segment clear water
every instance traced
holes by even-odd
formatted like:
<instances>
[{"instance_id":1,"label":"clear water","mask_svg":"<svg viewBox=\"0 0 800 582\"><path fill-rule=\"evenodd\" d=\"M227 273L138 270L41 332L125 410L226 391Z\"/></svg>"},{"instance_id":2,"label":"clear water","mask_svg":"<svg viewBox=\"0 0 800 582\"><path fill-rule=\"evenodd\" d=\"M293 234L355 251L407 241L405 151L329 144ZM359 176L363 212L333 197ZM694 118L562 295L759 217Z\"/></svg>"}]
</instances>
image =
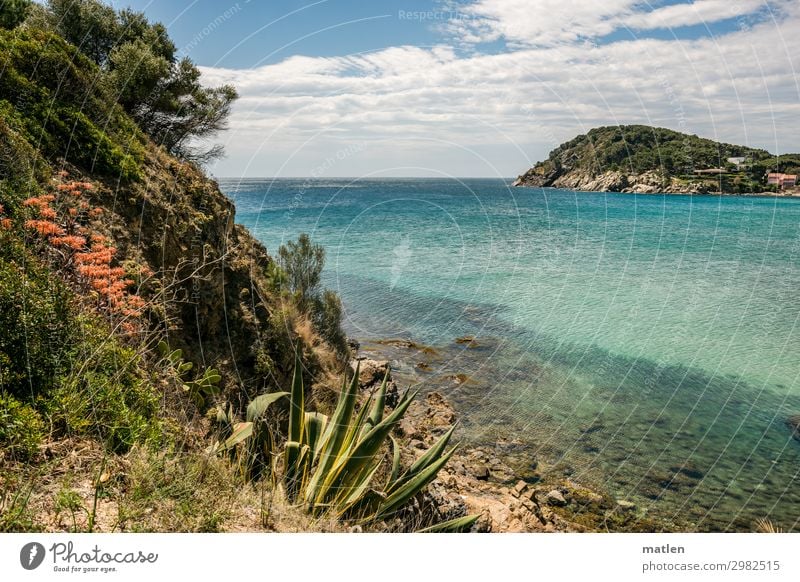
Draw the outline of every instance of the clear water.
<instances>
[{"instance_id":1,"label":"clear water","mask_svg":"<svg viewBox=\"0 0 800 582\"><path fill-rule=\"evenodd\" d=\"M507 437L518 443L517 451L634 502L650 516L687 530L749 530L757 518L768 517L787 530L800 530L800 442L793 440L784 420L800 409L800 200L584 193L550 189L512 189L502 180L223 180L221 186L236 202L238 219L274 252L279 244L304 232L327 248L326 285L340 293L345 304L347 333L364 341L406 337L439 349L433 357L400 348L391 354L403 378L447 391L463 417L465 437L485 444ZM471 348L453 341L461 335L475 336L478 346ZM457 385L449 376L463 372L470 380ZM424 372L414 365L424 359L430 368Z\"/></svg>"}]
</instances>

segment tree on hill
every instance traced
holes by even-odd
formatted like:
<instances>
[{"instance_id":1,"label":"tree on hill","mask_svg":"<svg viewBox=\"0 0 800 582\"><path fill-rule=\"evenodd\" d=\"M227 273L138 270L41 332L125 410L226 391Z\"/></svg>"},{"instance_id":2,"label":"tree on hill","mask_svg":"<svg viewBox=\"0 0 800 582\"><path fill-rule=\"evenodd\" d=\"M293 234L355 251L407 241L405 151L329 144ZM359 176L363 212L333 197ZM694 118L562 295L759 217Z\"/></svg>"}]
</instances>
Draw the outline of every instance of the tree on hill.
<instances>
[{"instance_id":1,"label":"tree on hill","mask_svg":"<svg viewBox=\"0 0 800 582\"><path fill-rule=\"evenodd\" d=\"M200 71L189 58L178 59L176 48L162 24L149 22L143 13L126 9L117 11L97 0L49 0L54 26L59 34L76 46L100 67L111 95L137 122L143 130L172 154L191 161L205 162L222 154L221 146L209 146L204 143L225 128L232 104L238 96L232 85L210 88L200 84Z\"/></svg>"}]
</instances>

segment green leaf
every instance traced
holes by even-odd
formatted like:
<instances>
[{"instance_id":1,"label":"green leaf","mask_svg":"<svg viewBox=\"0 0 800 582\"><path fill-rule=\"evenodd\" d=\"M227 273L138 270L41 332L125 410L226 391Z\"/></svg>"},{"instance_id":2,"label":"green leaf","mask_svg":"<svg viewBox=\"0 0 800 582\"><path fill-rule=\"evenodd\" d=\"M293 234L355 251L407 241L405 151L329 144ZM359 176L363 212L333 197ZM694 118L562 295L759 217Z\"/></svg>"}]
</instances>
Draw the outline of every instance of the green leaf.
<instances>
[{"instance_id":1,"label":"green leaf","mask_svg":"<svg viewBox=\"0 0 800 582\"><path fill-rule=\"evenodd\" d=\"M416 533L461 533L469 531L480 516L478 515L470 515L454 519L439 523L434 525L417 531Z\"/></svg>"},{"instance_id":2,"label":"green leaf","mask_svg":"<svg viewBox=\"0 0 800 582\"><path fill-rule=\"evenodd\" d=\"M303 437L303 426L305 414L304 401L304 389L302 375L302 366L299 355L296 355L290 402L290 409L288 439L295 442L301 442Z\"/></svg>"},{"instance_id":3,"label":"green leaf","mask_svg":"<svg viewBox=\"0 0 800 582\"><path fill-rule=\"evenodd\" d=\"M227 450L233 447L251 437L253 433L253 422L244 422L242 423L237 423L234 427L233 432L229 438L222 445L223 450Z\"/></svg>"},{"instance_id":4,"label":"green leaf","mask_svg":"<svg viewBox=\"0 0 800 582\"><path fill-rule=\"evenodd\" d=\"M249 404L247 408L246 417L246 421L255 421L262 417L270 406L275 402L284 397L290 394L287 392L275 392L260 395L253 399Z\"/></svg>"}]
</instances>

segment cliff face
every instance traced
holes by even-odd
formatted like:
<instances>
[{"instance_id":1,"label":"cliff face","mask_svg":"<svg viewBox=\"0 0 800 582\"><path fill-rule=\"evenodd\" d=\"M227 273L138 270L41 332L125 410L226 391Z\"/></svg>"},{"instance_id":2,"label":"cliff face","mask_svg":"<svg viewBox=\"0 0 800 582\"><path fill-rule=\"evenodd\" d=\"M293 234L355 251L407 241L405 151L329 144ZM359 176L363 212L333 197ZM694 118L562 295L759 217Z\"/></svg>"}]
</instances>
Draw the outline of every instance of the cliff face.
<instances>
[{"instance_id":1,"label":"cliff face","mask_svg":"<svg viewBox=\"0 0 800 582\"><path fill-rule=\"evenodd\" d=\"M32 233L27 225L37 217L30 199L41 196L52 198L53 228L67 228L65 224L83 220L83 228L104 236L115 252L110 268L120 269L137 284L129 289L146 303L141 316L146 344L165 339L173 349L182 348L184 357L199 367L215 367L222 372L224 389L231 400L241 406L255 393L286 384L291 378L296 348L304 352L310 386L336 366L323 344L269 276L270 255L242 226L236 225L234 205L197 166L175 158L151 140L107 93L98 67L55 33L33 28L22 28L11 31L0 29L0 213L4 222L3 233L13 242L30 246ZM72 180L90 184L84 201L100 215L97 219L69 218L59 200L58 180ZM68 276L66 282L79 292L75 302L84 311L90 302L80 300L81 291ZM65 278L56 266L48 264L54 278ZM134 276L141 272L152 273L145 277Z\"/></svg>"},{"instance_id":2,"label":"cliff face","mask_svg":"<svg viewBox=\"0 0 800 582\"><path fill-rule=\"evenodd\" d=\"M766 169L764 162L772 157L766 151L717 142L665 129L645 126L613 126L596 128L563 144L551 152L547 159L538 163L515 180L514 186L567 188L582 191L692 193L744 192L764 189L760 183ZM747 170L721 177L717 175L697 175L694 170L714 168L733 171L728 162L728 157L739 157L750 161Z\"/></svg>"}]
</instances>

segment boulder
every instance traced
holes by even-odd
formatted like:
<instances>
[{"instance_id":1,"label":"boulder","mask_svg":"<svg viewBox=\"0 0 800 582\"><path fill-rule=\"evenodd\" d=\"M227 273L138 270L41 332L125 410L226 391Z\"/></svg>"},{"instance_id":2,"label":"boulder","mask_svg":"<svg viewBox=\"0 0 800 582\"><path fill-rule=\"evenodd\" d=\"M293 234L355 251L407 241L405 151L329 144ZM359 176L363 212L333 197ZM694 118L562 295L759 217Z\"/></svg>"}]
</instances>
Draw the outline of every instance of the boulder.
<instances>
[{"instance_id":1,"label":"boulder","mask_svg":"<svg viewBox=\"0 0 800 582\"><path fill-rule=\"evenodd\" d=\"M791 416L786 420L786 424L792 432L792 435L796 440L800 440L800 414L796 414Z\"/></svg>"},{"instance_id":2,"label":"boulder","mask_svg":"<svg viewBox=\"0 0 800 582\"><path fill-rule=\"evenodd\" d=\"M562 507L567 505L567 501L562 493L558 490L554 489L547 493L545 497L546 502L551 506Z\"/></svg>"}]
</instances>

